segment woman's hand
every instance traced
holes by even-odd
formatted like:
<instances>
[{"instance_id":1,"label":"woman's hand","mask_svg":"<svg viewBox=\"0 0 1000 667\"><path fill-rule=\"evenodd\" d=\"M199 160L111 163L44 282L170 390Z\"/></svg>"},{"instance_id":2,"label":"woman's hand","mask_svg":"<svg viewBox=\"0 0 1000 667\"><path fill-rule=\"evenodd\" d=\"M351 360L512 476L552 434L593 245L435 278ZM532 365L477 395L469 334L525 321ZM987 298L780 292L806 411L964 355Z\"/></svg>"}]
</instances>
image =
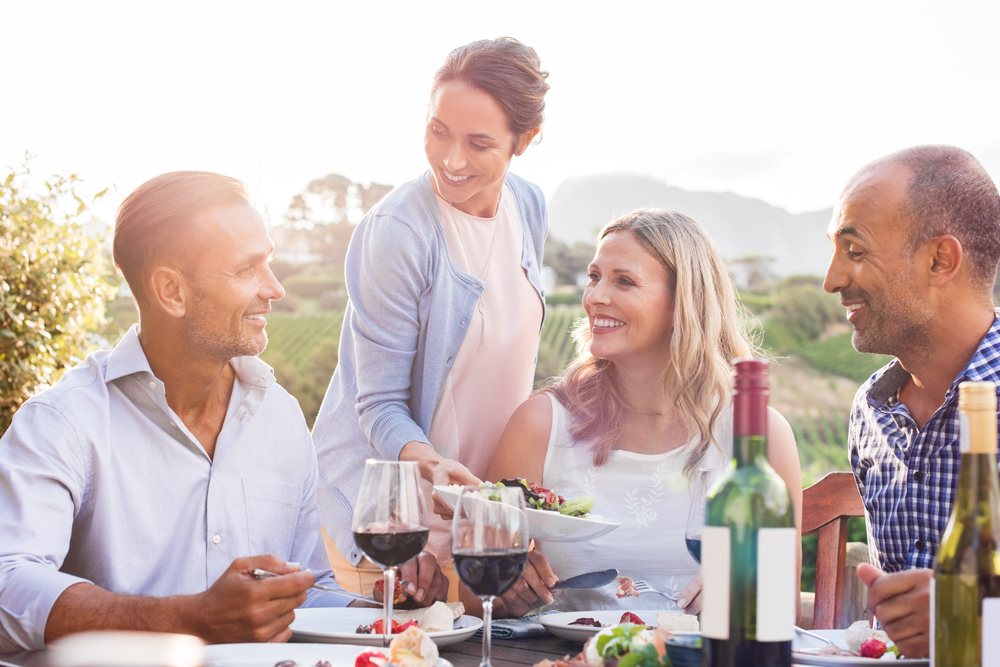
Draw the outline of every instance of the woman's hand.
<instances>
[{"instance_id":1,"label":"woman's hand","mask_svg":"<svg viewBox=\"0 0 1000 667\"><path fill-rule=\"evenodd\" d=\"M531 551L528 555L528 562L521 578L497 602L503 604L497 606L497 616L523 616L540 605L539 602L550 604L554 600L549 587L556 583L557 579L544 556L539 551Z\"/></svg>"},{"instance_id":2,"label":"woman's hand","mask_svg":"<svg viewBox=\"0 0 1000 667\"><path fill-rule=\"evenodd\" d=\"M457 461L441 457L431 446L422 442L409 442L400 450L400 461L418 461L421 476L434 485L448 486L453 484L475 486L482 482L476 477L463 465ZM434 497L434 512L446 519L452 519L453 511L435 493Z\"/></svg>"},{"instance_id":3,"label":"woman's hand","mask_svg":"<svg viewBox=\"0 0 1000 667\"><path fill-rule=\"evenodd\" d=\"M442 571L435 557L430 552L421 552L417 557L401 565L397 574L398 580L407 584L402 592L408 596L416 607L427 607L438 601L446 602L449 589L449 581ZM374 600L381 603L384 597L383 592L375 588L373 592ZM405 605L405 601L399 607L400 609Z\"/></svg>"},{"instance_id":4,"label":"woman's hand","mask_svg":"<svg viewBox=\"0 0 1000 667\"><path fill-rule=\"evenodd\" d=\"M677 604L685 610L685 613L692 614L698 614L702 609L702 600L701 596L702 588L702 578L700 572L692 579L679 596Z\"/></svg>"}]
</instances>

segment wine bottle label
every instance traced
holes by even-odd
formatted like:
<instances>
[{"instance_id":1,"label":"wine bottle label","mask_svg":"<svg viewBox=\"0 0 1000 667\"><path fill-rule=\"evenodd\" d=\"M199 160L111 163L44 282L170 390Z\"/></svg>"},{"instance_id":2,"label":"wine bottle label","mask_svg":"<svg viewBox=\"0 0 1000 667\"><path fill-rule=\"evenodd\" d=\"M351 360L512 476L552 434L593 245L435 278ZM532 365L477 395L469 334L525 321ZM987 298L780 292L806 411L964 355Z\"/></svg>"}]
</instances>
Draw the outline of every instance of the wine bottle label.
<instances>
[{"instance_id":1,"label":"wine bottle label","mask_svg":"<svg viewBox=\"0 0 1000 667\"><path fill-rule=\"evenodd\" d=\"M929 582L929 667L935 667L936 661L936 618L937 614L936 597L936 580L933 576Z\"/></svg>"},{"instance_id":2,"label":"wine bottle label","mask_svg":"<svg viewBox=\"0 0 1000 667\"><path fill-rule=\"evenodd\" d=\"M1000 665L1000 632L996 632L1000 625L1000 598L984 598L982 602L981 645L981 665Z\"/></svg>"},{"instance_id":3,"label":"wine bottle label","mask_svg":"<svg viewBox=\"0 0 1000 667\"><path fill-rule=\"evenodd\" d=\"M757 641L768 642L791 641L794 633L795 615L796 528L759 528L757 540Z\"/></svg>"},{"instance_id":4,"label":"wine bottle label","mask_svg":"<svg viewBox=\"0 0 1000 667\"><path fill-rule=\"evenodd\" d=\"M700 620L703 637L722 640L729 640L730 618L730 577L731 535L730 528L725 526L705 526L703 530L701 552L702 594L702 610Z\"/></svg>"}]
</instances>

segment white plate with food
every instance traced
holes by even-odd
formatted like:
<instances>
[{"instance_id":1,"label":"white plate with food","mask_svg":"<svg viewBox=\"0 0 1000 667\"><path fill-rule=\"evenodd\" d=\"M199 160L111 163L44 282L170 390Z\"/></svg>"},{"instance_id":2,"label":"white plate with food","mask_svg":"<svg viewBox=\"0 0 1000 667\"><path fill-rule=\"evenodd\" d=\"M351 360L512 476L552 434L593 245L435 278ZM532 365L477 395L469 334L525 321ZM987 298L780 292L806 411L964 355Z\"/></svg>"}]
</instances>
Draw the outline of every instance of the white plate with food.
<instances>
[{"instance_id":1,"label":"white plate with food","mask_svg":"<svg viewBox=\"0 0 1000 667\"><path fill-rule=\"evenodd\" d=\"M893 661L891 657L881 659L862 657L856 654L860 641L849 643L846 636L847 630L839 630L816 630L810 631L833 642L837 649L850 654L846 655L829 655L820 652L832 650L819 640L797 633L793 645L792 663L806 665L849 667L878 664L885 664L889 662L910 667L928 666L928 659L912 659L900 658ZM859 627L866 625L863 621Z\"/></svg>"},{"instance_id":2,"label":"white plate with food","mask_svg":"<svg viewBox=\"0 0 1000 667\"><path fill-rule=\"evenodd\" d=\"M380 643L381 635L357 633L358 626L371 625L381 618L381 610L376 608L332 608L297 608L291 627L294 641L367 645ZM417 620L419 625L440 648L465 641L474 635L483 625L482 619L462 614L464 607L459 603L437 603L430 608L407 611L394 611L393 619L401 623L411 620ZM451 629L438 629L446 626Z\"/></svg>"},{"instance_id":3,"label":"white plate with food","mask_svg":"<svg viewBox=\"0 0 1000 667\"><path fill-rule=\"evenodd\" d=\"M634 621L623 621L623 614L632 613L645 625L655 627L662 624L674 634L698 634L697 618L694 616L669 612L643 609L630 612L622 610L603 610L548 613L540 615L536 618L550 634L563 639L583 643L606 627L617 625L622 622L636 622ZM596 621L600 626L592 624Z\"/></svg>"},{"instance_id":4,"label":"white plate with food","mask_svg":"<svg viewBox=\"0 0 1000 667\"><path fill-rule=\"evenodd\" d=\"M204 648L205 667L273 667L284 661L289 661L299 667L312 667L325 661L333 667L344 665L353 665L360 654L369 650L378 651L388 655L389 650L373 646L302 643L273 644L249 643L245 644L222 644L210 645ZM453 667L449 661L439 657L434 667Z\"/></svg>"},{"instance_id":5,"label":"white plate with food","mask_svg":"<svg viewBox=\"0 0 1000 667\"><path fill-rule=\"evenodd\" d=\"M579 517L561 514L556 511L539 510L527 508L530 535L531 539L563 542L588 541L604 535L620 527L620 523L606 520L597 516ZM456 489L445 486L433 486L434 490L453 511L460 495Z\"/></svg>"}]
</instances>

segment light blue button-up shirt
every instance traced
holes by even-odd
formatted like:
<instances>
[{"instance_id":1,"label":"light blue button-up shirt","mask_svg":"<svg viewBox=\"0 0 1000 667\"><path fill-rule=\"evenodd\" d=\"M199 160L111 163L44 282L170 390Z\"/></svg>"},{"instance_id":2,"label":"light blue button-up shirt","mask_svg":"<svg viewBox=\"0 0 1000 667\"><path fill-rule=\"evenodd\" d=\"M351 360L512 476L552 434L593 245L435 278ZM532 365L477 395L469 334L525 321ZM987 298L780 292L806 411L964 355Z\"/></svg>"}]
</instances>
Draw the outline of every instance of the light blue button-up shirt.
<instances>
[{"instance_id":1,"label":"light blue button-up shirt","mask_svg":"<svg viewBox=\"0 0 1000 667\"><path fill-rule=\"evenodd\" d=\"M163 383L152 374L134 326L114 350L98 352L65 374L55 386L23 404L0 442L0 653L44 647L44 629L53 603L67 587L85 580L113 592L157 597L202 592L212 585L236 558L269 553L312 569L319 583L336 587L319 529L316 497L317 463L310 435L297 402L275 382L271 369L256 357L241 357L231 360L237 376L213 460L167 404ZM345 606L353 597L310 591L308 606Z\"/></svg>"}]
</instances>

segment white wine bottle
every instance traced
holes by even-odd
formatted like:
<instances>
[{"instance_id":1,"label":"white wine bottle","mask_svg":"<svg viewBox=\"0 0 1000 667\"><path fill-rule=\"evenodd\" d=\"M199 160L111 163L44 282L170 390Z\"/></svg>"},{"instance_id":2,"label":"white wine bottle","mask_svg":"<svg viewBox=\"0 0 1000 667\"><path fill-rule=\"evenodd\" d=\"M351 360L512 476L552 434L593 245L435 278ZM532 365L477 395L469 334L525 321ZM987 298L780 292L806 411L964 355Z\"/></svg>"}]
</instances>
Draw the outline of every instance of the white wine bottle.
<instances>
[{"instance_id":1,"label":"white wine bottle","mask_svg":"<svg viewBox=\"0 0 1000 667\"><path fill-rule=\"evenodd\" d=\"M768 370L766 360L735 360L733 463L711 490L707 503L702 545L703 610L701 617L703 644L702 664L706 667L788 667L791 663L791 647L795 618L796 535L792 503L787 487L768 462L767 435Z\"/></svg>"},{"instance_id":2,"label":"white wine bottle","mask_svg":"<svg viewBox=\"0 0 1000 667\"><path fill-rule=\"evenodd\" d=\"M994 641L983 641L983 626L995 635L1000 631L1000 489L997 464L997 399L995 383L990 382L963 382L959 386L961 468L952 512L935 559L932 593L932 610L931 654L937 666L973 667L1000 665L1000 652L996 652Z\"/></svg>"}]
</instances>

